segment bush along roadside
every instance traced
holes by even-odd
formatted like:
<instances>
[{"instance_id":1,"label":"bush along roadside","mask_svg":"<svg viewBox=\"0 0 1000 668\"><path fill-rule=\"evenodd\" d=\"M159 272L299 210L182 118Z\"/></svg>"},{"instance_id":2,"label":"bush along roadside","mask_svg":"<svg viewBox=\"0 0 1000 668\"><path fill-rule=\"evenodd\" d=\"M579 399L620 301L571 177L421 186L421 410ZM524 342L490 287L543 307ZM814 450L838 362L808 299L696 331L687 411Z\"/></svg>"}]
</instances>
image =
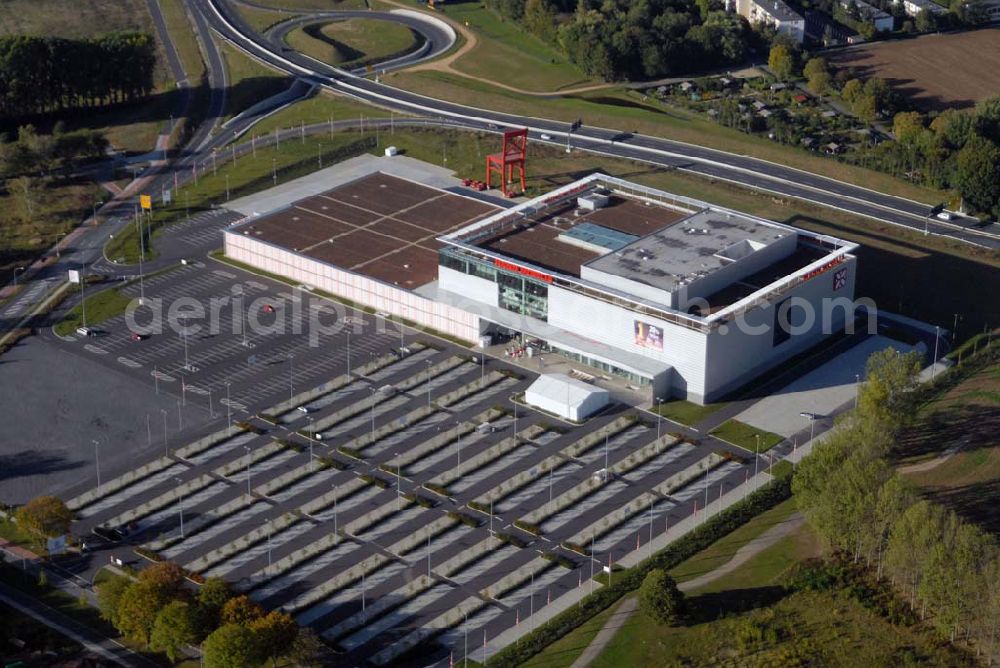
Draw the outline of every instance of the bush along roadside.
<instances>
[{"instance_id":1,"label":"bush along roadside","mask_svg":"<svg viewBox=\"0 0 1000 668\"><path fill-rule=\"evenodd\" d=\"M522 664L549 645L609 607L623 596L637 589L647 574L654 569L670 569L694 555L764 511L773 507L791 496L791 483L787 478L773 481L749 495L747 499L727 508L650 558L632 568L616 573L612 586L606 586L581 600L579 604L568 609L491 657L486 665L490 667L513 667Z\"/></svg>"}]
</instances>

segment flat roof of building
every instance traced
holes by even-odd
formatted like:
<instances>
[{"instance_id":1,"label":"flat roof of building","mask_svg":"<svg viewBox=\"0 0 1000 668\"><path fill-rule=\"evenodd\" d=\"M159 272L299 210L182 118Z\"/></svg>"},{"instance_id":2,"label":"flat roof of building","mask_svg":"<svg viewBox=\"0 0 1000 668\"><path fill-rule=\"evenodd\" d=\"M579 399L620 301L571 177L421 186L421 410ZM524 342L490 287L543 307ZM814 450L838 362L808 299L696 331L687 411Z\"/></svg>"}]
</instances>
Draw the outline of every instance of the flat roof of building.
<instances>
[{"instance_id":1,"label":"flat roof of building","mask_svg":"<svg viewBox=\"0 0 1000 668\"><path fill-rule=\"evenodd\" d=\"M234 231L312 258L407 289L412 289L437 279L439 237L500 210L489 203L419 184L399 177L377 172L295 202L287 207L248 221L236 227Z\"/></svg>"},{"instance_id":2,"label":"flat roof of building","mask_svg":"<svg viewBox=\"0 0 1000 668\"><path fill-rule=\"evenodd\" d=\"M596 173L441 236L441 240L456 253L489 261L511 262L527 270L548 273L563 286L573 286L625 300L650 313L699 322L714 321L750 306L768 293L794 283L804 275L840 259L858 247L854 243L778 223L603 174ZM711 307L694 314L668 306L667 294L766 248L772 244L781 244L759 261L733 272L731 280L706 285L713 293L704 295ZM581 222L604 228L601 239L573 238L566 233ZM587 204L607 198L606 206L591 211ZM638 281L653 286L653 291L629 286ZM627 235L637 239L613 249ZM623 282L606 280L608 275L625 277Z\"/></svg>"},{"instance_id":3,"label":"flat roof of building","mask_svg":"<svg viewBox=\"0 0 1000 668\"><path fill-rule=\"evenodd\" d=\"M731 212L707 209L638 239L616 251L605 254L587 263L589 268L669 291L674 290L710 274L786 237L796 235L793 230Z\"/></svg>"},{"instance_id":4,"label":"flat roof of building","mask_svg":"<svg viewBox=\"0 0 1000 668\"><path fill-rule=\"evenodd\" d=\"M578 208L574 197L537 211L519 220L517 224L497 230L474 241L475 245L514 259L528 262L542 268L578 277L581 266L605 254L558 238L579 225L587 223L635 237L642 237L684 218L688 213L660 206L652 205L621 195L611 195L606 207L591 211Z\"/></svg>"}]
</instances>

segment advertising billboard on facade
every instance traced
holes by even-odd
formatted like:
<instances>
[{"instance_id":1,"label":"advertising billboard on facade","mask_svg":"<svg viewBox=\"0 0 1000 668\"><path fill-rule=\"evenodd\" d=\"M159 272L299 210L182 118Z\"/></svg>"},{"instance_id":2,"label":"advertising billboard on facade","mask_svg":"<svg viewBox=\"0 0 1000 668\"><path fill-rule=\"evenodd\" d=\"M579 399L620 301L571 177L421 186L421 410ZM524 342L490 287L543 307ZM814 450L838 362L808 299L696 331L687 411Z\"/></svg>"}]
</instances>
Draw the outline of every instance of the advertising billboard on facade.
<instances>
[{"instance_id":1,"label":"advertising billboard on facade","mask_svg":"<svg viewBox=\"0 0 1000 668\"><path fill-rule=\"evenodd\" d=\"M639 320L634 320L634 338L636 345L646 348L651 348L659 350L663 350L663 339L664 333L662 328Z\"/></svg>"}]
</instances>

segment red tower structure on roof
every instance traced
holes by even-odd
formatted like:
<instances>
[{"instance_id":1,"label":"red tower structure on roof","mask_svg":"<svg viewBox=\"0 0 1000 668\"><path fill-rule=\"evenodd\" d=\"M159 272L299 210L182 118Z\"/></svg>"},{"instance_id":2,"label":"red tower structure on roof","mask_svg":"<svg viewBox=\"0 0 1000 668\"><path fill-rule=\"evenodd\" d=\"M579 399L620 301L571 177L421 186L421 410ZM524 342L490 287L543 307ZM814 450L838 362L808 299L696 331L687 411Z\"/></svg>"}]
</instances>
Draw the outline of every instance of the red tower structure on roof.
<instances>
[{"instance_id":1,"label":"red tower structure on roof","mask_svg":"<svg viewBox=\"0 0 1000 668\"><path fill-rule=\"evenodd\" d=\"M514 170L518 172L522 193L526 188L526 175L525 168L528 137L528 128L524 128L516 130L508 130L503 133L502 153L487 155L487 164L486 183L487 187L491 187L491 176L495 171L500 175L501 183L501 188L505 196L510 197L509 185L514 179Z\"/></svg>"}]
</instances>

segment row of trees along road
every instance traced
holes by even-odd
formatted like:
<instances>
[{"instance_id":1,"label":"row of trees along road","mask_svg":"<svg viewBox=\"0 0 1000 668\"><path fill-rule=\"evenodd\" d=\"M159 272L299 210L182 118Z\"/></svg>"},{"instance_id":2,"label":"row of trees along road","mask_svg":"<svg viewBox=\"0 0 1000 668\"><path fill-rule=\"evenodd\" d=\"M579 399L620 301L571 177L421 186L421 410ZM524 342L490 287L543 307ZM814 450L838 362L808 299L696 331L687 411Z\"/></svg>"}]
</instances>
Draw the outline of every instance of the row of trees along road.
<instances>
[{"instance_id":1,"label":"row of trees along road","mask_svg":"<svg viewBox=\"0 0 1000 668\"><path fill-rule=\"evenodd\" d=\"M874 146L865 146L844 155L843 159L938 189L954 189L973 210L1000 218L1000 95L982 99L972 111L951 109L925 114L907 107L907 101L896 93L886 81L876 77L861 79L848 68L834 68L822 57L806 58L789 44L779 41L770 49L769 68L781 80L791 80L803 75L811 92L840 99L855 116L868 123L883 121L891 125L895 141L883 141Z\"/></svg>"},{"instance_id":2,"label":"row of trees along road","mask_svg":"<svg viewBox=\"0 0 1000 668\"><path fill-rule=\"evenodd\" d=\"M896 436L914 418L919 398L926 396L915 384L921 357L915 352L900 354L891 349L873 355L867 363L867 378L859 393L858 409L846 418L798 467L793 480L793 491L804 516L832 553L847 561L866 566L878 581L888 579L899 595L910 601L911 607L953 641L961 637L989 657L996 651L1000 627L1000 551L993 536L944 507L920 497L886 461ZM995 348L980 352L978 363L996 362Z\"/></svg>"},{"instance_id":3,"label":"row of trees along road","mask_svg":"<svg viewBox=\"0 0 1000 668\"><path fill-rule=\"evenodd\" d=\"M761 41L748 22L737 14L726 12L720 0L487 0L486 5L507 19L515 22L547 43L558 45L568 58L589 75L611 80L654 78L694 72L744 62L752 46Z\"/></svg>"},{"instance_id":4,"label":"row of trees along road","mask_svg":"<svg viewBox=\"0 0 1000 668\"><path fill-rule=\"evenodd\" d=\"M117 32L95 38L79 40L36 36L11 36L0 38L0 121L53 112L136 100L152 91L156 52L155 41L151 35L138 32Z\"/></svg>"},{"instance_id":5,"label":"row of trees along road","mask_svg":"<svg viewBox=\"0 0 1000 668\"><path fill-rule=\"evenodd\" d=\"M298 664L314 665L323 661L324 647L311 631L300 629L292 617L278 610L267 611L244 595L234 595L227 583L219 578L209 578L195 592L187 585L183 569L173 562L159 562L140 571L137 578L117 577L106 580L98 586L98 600L102 616L113 624L123 635L155 651L164 652L172 662L182 658L184 647L200 644L207 668L252 668L286 656Z\"/></svg>"}]
</instances>

